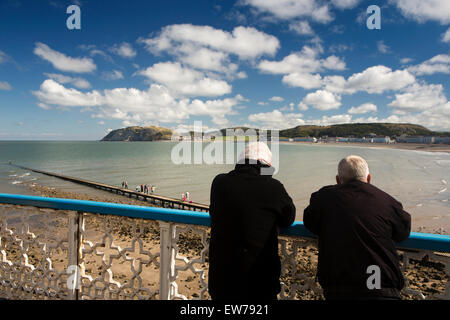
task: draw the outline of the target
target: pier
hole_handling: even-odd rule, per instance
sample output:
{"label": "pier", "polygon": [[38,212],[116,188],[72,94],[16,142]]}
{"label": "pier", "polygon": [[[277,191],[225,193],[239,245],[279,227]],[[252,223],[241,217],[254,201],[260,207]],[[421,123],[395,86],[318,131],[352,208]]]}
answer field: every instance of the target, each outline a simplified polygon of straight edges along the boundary
{"label": "pier", "polygon": [[188,202],[173,198],[154,194],[149,194],[135,191],[115,186],[92,181],[80,178],[68,176],[36,169],[26,167],[10,163],[10,165],[17,167],[21,169],[30,171],[58,178],[64,180],[83,185],[106,191],[131,198],[148,202],[157,206],[165,208],[177,209],[194,211],[207,212],[210,210],[208,205],[192,202]]}

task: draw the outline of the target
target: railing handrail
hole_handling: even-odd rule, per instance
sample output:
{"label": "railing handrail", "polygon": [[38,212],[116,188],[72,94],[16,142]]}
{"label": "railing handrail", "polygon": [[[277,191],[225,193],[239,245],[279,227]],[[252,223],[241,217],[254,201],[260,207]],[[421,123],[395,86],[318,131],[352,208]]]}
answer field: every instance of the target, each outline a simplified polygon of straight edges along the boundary
{"label": "railing handrail", "polygon": [[[59,210],[64,210],[111,215],[121,216],[170,222],[206,226],[210,226],[210,217],[208,213],[192,211],[154,207],[149,207],[81,200],[43,197],[0,193],[0,204],[8,204],[29,206]],[[397,248],[416,250],[414,249],[444,252],[450,252],[450,236],[445,235],[411,232],[409,239],[397,244]],[[280,234],[286,236],[295,236],[300,237],[315,238],[315,236],[306,229],[302,221],[296,221],[291,227],[281,229]]]}

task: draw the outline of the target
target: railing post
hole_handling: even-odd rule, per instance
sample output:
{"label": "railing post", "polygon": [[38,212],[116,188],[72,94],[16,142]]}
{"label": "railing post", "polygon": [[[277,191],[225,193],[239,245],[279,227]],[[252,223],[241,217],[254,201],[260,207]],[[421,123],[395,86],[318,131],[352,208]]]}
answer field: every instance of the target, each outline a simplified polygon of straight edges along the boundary
{"label": "railing post", "polygon": [[68,288],[68,300],[78,300],[79,296],[80,276],[81,246],[82,242],[82,238],[83,216],[83,212],[76,212],[74,213],[70,213],[69,220],[69,227],[68,250],[68,268],[67,273],[69,274],[69,278],[67,282]]}
{"label": "railing post", "polygon": [[160,281],[159,290],[160,300],[170,300],[170,279],[171,267],[174,262],[172,255],[172,248],[171,241],[173,229],[173,223],[163,222],[165,221],[159,221],[160,231]]}

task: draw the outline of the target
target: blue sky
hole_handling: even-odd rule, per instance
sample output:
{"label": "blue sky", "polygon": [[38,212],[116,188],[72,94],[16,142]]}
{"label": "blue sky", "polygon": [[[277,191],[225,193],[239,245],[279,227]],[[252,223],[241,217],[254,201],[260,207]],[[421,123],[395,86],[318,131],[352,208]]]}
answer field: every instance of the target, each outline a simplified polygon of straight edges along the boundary
{"label": "blue sky", "polygon": [[[132,125],[157,125],[177,129],[190,129],[196,120],[201,120],[207,130],[241,125],[274,129],[282,129],[304,124],[326,125],[340,123],[371,122],[417,123],[435,130],[450,130],[450,109],[448,79],[450,72],[450,1],[444,0],[277,0],[125,1],[75,0],[69,1],[43,0],[37,1],[5,0],[0,2],[0,140],[94,140],[102,138],[109,130]],[[81,8],[81,30],[68,30],[66,8],[73,3]],[[369,30],[366,25],[367,9],[371,4],[381,7],[381,30]]]}

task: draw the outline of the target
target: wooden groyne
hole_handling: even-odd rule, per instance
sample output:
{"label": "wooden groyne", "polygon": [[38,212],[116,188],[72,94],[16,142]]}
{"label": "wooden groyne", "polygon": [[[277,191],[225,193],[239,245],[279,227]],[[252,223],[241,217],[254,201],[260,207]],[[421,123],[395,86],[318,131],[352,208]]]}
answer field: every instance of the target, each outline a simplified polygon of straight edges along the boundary
{"label": "wooden groyne", "polygon": [[192,202],[188,202],[177,199],[159,195],[133,191],[133,190],[123,188],[105,184],[92,181],[75,177],[68,176],[26,167],[10,163],[10,165],[26,170],[58,178],[75,183],[99,189],[132,198],[136,198],[138,200],[146,201],[150,203],[161,207],[185,210],[209,212],[209,207],[208,205]]}

